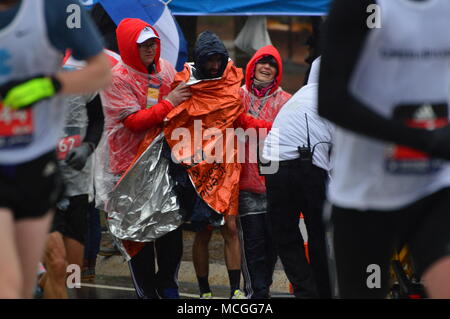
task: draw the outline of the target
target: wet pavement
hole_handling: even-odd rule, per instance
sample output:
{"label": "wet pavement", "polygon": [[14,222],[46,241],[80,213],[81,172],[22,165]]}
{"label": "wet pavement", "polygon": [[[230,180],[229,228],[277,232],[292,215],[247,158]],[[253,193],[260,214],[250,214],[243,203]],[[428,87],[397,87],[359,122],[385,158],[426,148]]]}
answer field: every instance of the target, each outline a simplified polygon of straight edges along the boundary
{"label": "wet pavement", "polygon": [[[96,276],[95,281],[85,282],[81,282],[81,288],[75,288],[69,289],[69,299],[137,299],[135,292],[130,279],[126,277],[104,276]],[[182,282],[180,285],[180,299],[199,299],[197,283],[192,283]],[[229,299],[229,288],[222,286],[210,286],[215,300],[216,299]],[[274,292],[271,298],[293,298],[292,296],[286,293]]]}
{"label": "wet pavement", "polygon": [[[90,281],[82,282],[81,288],[76,288],[70,289],[69,293],[70,299],[137,299],[134,289],[128,266],[121,256],[97,257],[96,275],[95,279]],[[226,299],[230,296],[228,273],[226,269],[224,255],[224,242],[219,230],[214,230],[209,246],[210,264],[210,268],[209,281],[212,292],[215,299]],[[195,233],[183,229],[183,255],[178,278],[179,282],[179,290],[181,299],[198,299],[199,295],[198,286],[192,262],[192,247]],[[272,294],[274,298],[292,298],[289,294],[289,283],[285,275],[280,262],[278,262],[274,273],[272,289]],[[111,241],[107,232],[102,232],[102,247],[106,245]],[[241,277],[241,288],[243,284],[243,280]]]}

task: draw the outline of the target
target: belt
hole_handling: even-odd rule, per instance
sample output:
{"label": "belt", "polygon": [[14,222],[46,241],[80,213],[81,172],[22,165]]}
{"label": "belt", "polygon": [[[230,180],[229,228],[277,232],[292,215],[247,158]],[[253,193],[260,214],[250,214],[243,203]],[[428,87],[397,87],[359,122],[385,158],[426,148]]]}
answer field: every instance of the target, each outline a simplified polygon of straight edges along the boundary
{"label": "belt", "polygon": [[279,166],[282,167],[297,167],[306,163],[300,160],[302,159],[298,158],[297,159],[281,161],[279,162]]}
{"label": "belt", "polygon": [[301,165],[305,165],[307,162],[302,161],[300,158],[296,158],[298,159],[280,161],[276,162],[277,161],[272,161],[266,164],[263,165],[265,166],[269,166],[273,164],[274,163],[278,163],[278,166],[281,167],[297,167]]}
{"label": "belt", "polygon": [[282,161],[270,161],[266,163],[260,163],[260,174],[263,175],[268,175],[266,174],[261,172],[261,167],[273,167],[277,164],[279,165],[276,167],[284,167],[288,168],[290,167],[301,168],[299,167],[306,168],[311,167],[312,163],[309,161],[303,161],[299,158],[295,159]]}

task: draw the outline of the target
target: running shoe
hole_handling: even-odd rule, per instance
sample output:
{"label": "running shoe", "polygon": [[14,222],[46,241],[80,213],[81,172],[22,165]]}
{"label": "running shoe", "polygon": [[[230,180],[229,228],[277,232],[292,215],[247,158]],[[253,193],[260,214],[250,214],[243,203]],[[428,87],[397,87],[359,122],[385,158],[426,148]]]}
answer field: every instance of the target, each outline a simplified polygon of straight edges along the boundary
{"label": "running shoe", "polygon": [[245,294],[245,293],[238,289],[236,289],[233,293],[232,297],[230,298],[233,299],[247,299],[246,295]]}
{"label": "running shoe", "polygon": [[81,281],[84,282],[90,282],[94,281],[96,276],[95,273],[95,268],[89,267],[85,267],[87,268],[83,268],[81,275]]}
{"label": "running shoe", "polygon": [[99,251],[98,255],[106,257],[109,257],[114,255],[119,256],[121,256],[121,254],[119,250],[118,250],[114,244],[113,243],[112,247],[101,247]]}
{"label": "running shoe", "polygon": [[204,293],[200,295],[200,299],[213,299],[212,293],[210,292],[206,292],[208,293]]}

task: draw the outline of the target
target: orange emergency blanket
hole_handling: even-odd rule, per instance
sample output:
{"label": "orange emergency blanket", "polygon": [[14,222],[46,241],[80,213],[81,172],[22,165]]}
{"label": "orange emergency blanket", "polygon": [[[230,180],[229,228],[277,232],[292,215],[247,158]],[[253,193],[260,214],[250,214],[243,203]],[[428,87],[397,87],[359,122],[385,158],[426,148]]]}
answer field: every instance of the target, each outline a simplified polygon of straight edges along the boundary
{"label": "orange emergency blanket", "polygon": [[[206,203],[217,212],[226,215],[236,215],[239,190],[239,179],[241,166],[237,161],[237,140],[234,135],[234,122],[243,111],[239,90],[243,76],[242,69],[235,67],[232,61],[230,60],[221,78],[199,81],[191,85],[192,97],[172,110],[167,116],[167,121],[164,130],[165,137],[172,151],[172,158],[184,164],[188,174],[197,192]],[[175,77],[172,88],[183,82],[192,83],[191,66],[186,64],[184,70],[178,73]],[[141,146],[138,153],[144,151],[154,138],[154,134],[148,134]]]}

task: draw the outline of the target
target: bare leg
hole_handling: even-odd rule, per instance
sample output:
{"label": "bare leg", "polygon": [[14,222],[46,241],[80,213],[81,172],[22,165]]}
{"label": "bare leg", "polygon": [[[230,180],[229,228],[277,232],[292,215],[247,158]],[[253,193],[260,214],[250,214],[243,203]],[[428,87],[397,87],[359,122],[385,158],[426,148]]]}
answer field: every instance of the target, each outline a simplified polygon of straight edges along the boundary
{"label": "bare leg", "polygon": [[67,261],[69,265],[74,264],[78,265],[81,269],[83,268],[84,252],[84,245],[82,244],[78,241],[74,239],[67,237],[63,237],[65,248],[66,249]]}
{"label": "bare leg", "polygon": [[228,270],[240,270],[241,266],[241,256],[239,239],[237,229],[236,220],[236,216],[227,216],[225,225],[221,227],[221,232],[224,239],[224,250],[226,265]]}
{"label": "bare leg", "polygon": [[17,245],[17,249],[20,260],[21,268],[23,276],[22,291],[22,296],[25,298],[32,298],[33,288],[35,287],[37,278],[37,266],[42,257],[50,224],[53,215],[50,211],[42,217],[25,219],[18,221],[15,225],[15,238]]}
{"label": "bare leg", "polygon": [[41,281],[44,285],[44,298],[49,299],[66,299],[68,298],[66,286],[67,268],[66,253],[62,236],[62,234],[58,232],[52,232],[48,237],[45,250],[44,262],[47,272],[43,277]]}
{"label": "bare leg", "polygon": [[212,234],[211,230],[206,229],[202,231],[197,233],[196,232],[193,247],[193,262],[195,270],[197,277],[203,277],[208,276],[209,272],[209,244]]}
{"label": "bare leg", "polygon": [[[67,237],[63,237],[66,253],[68,265],[72,265],[74,264],[79,266],[80,271],[80,273],[83,268],[84,254],[84,245],[82,244],[78,241],[72,238]],[[75,291],[76,296],[79,296],[80,290],[81,289],[74,289]]]}
{"label": "bare leg", "polygon": [[439,299],[450,299],[450,257],[444,257],[433,264],[426,270],[423,276],[423,280],[429,297]]}
{"label": "bare leg", "polygon": [[22,298],[22,294],[23,280],[21,271],[21,267],[15,241],[13,214],[10,210],[4,208],[0,208],[0,243],[1,247],[0,260],[0,299],[11,298],[15,299]]}

